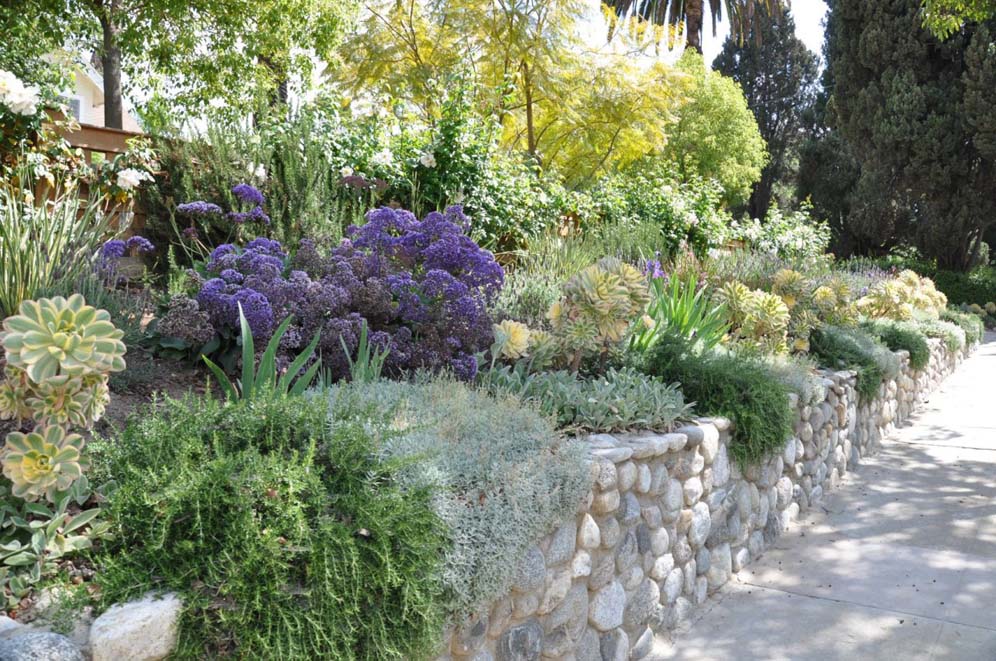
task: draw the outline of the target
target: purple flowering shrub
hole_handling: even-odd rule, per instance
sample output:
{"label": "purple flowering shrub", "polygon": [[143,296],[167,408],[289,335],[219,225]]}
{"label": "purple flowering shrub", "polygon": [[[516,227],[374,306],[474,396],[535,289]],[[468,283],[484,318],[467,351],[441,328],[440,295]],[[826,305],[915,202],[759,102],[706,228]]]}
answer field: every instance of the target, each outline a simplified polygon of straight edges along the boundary
{"label": "purple flowering shrub", "polygon": [[[343,343],[353,357],[364,322],[368,327],[370,345],[388,350],[384,373],[394,374],[417,369],[449,369],[462,378],[472,379],[478,367],[474,356],[492,342],[491,321],[487,309],[500,290],[505,275],[491,253],[481,248],[466,235],[470,223],[459,206],[443,211],[430,213],[421,221],[408,211],[382,208],[370,212],[364,225],[347,228],[347,238],[325,256],[313,241],[303,240],[293,257],[276,241],[259,237],[240,248],[228,243],[214,249],[204,268],[204,279],[195,297],[199,314],[206,314],[219,339],[214,350],[223,352],[237,336],[239,303],[258,343],[265,344],[280,321],[293,314],[293,322],[281,343],[282,359],[289,360],[319,333],[319,355],[335,379],[348,375],[348,362]],[[171,319],[165,326],[177,326]]]}

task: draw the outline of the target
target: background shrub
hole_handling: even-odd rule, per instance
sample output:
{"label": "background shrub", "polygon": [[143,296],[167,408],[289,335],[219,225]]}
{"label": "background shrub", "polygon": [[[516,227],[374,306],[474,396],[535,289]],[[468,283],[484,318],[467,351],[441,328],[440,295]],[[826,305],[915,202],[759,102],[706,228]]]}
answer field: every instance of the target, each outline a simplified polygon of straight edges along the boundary
{"label": "background shrub", "polygon": [[892,351],[905,350],[910,353],[910,366],[916,370],[921,370],[928,364],[930,355],[926,337],[919,329],[915,323],[883,319],[876,319],[863,322],[861,327],[876,337]]}
{"label": "background shrub", "polygon": [[733,440],[730,449],[736,459],[743,463],[754,462],[782,449],[792,433],[792,413],[789,406],[788,389],[760,363],[739,356],[714,353],[701,355],[691,350],[686,341],[666,335],[661,337],[649,354],[646,363],[646,371],[665,380],[679,382],[686,398],[693,402],[697,412],[706,415],[716,415],[730,418],[734,425]]}
{"label": "background shrub", "polygon": [[863,400],[875,398],[882,380],[896,377],[900,368],[897,356],[865,331],[855,328],[846,328],[834,326],[825,326],[813,332],[811,339],[811,351],[823,364],[833,369],[854,369],[857,373],[856,389]]}
{"label": "background shrub", "polygon": [[471,612],[506,592],[527,548],[558,524],[572,517],[588,486],[587,454],[581,443],[562,438],[543,417],[514,398],[490,398],[486,393],[446,379],[425,383],[381,382],[338,386],[330,391],[329,423],[334,433],[340,426],[362,426],[374,433],[387,435],[381,450],[385,456],[408,464],[401,474],[402,483],[418,490],[429,486],[434,494],[433,505],[448,532],[450,542],[441,565],[449,610],[458,615]]}
{"label": "background shrub", "polygon": [[445,532],[424,489],[397,483],[393,467],[379,458],[373,437],[361,424],[343,424],[325,432],[325,408],[320,402],[297,398],[251,401],[225,406],[206,398],[165,402],[160,407],[132,419],[119,436],[93,443],[94,476],[116,484],[105,509],[115,537],[93,554],[104,606],[156,590],[177,590],[185,599],[177,658],[396,659],[418,658],[431,652],[444,620],[439,569]]}

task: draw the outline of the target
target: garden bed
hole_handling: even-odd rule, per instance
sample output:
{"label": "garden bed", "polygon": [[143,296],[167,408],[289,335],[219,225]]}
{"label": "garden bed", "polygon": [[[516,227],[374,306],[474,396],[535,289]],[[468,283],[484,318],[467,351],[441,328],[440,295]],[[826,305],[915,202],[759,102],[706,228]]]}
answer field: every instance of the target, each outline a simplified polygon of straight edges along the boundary
{"label": "garden bed", "polygon": [[730,424],[724,419],[703,419],[672,434],[600,434],[589,437],[593,486],[576,517],[541,540],[524,555],[513,590],[448,637],[448,650],[437,659],[489,658],[505,659],[574,658],[581,660],[643,658],[652,648],[653,632],[673,628],[739,571],[761,555],[798,514],[819,502],[863,456],[876,452],[881,442],[898,425],[902,424],[969,352],[948,350],[939,340],[930,340],[930,363],[923,370],[911,370],[907,352],[898,352],[903,365],[897,378],[882,382],[877,397],[859,406],[854,372],[823,372],[827,398],[816,406],[794,403],[794,434],[781,454],[742,470],[729,456]]}

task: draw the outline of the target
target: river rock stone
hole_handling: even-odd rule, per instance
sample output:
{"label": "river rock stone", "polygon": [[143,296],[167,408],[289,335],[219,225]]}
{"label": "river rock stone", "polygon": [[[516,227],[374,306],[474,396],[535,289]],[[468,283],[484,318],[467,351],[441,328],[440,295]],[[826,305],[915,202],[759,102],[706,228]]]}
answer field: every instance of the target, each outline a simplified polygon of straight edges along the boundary
{"label": "river rock stone", "polygon": [[711,523],[711,518],[709,508],[704,502],[697,502],[692,509],[691,524],[688,533],[689,542],[694,546],[700,546],[704,544],[709,534]]}
{"label": "river rock stone", "polygon": [[597,591],[590,602],[588,615],[589,623],[599,631],[609,631],[622,625],[626,599],[625,591],[619,581],[613,581],[606,586]]}
{"label": "river rock stone", "polygon": [[126,659],[137,661],[155,661],[166,658],[175,649],[177,638],[177,627],[182,605],[181,599],[171,593],[159,598],[150,595],[140,600],[112,606],[92,623],[89,642],[93,661],[119,661]]}
{"label": "river rock stone", "polygon": [[[84,657],[81,651],[66,637],[58,634],[46,632],[32,632],[21,634],[11,638],[0,640],[0,661],[84,661]],[[141,656],[132,658],[151,658]]]}
{"label": "river rock stone", "polygon": [[524,623],[510,628],[498,639],[496,661],[537,661],[540,657],[542,650],[544,635],[543,628],[535,618]]}

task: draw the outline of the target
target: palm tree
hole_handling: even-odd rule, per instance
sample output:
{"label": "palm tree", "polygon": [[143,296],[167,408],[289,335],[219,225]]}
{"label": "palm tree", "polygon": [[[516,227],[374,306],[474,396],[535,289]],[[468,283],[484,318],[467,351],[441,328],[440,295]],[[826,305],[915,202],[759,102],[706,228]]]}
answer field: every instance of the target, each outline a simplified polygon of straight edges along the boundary
{"label": "palm tree", "polygon": [[685,26],[686,47],[701,53],[705,1],[708,2],[712,18],[712,29],[714,37],[717,32],[717,23],[722,20],[724,7],[731,25],[731,34],[740,39],[749,32],[759,13],[757,9],[762,8],[774,15],[780,14],[783,0],[602,0],[621,17],[637,17],[655,24],[671,28],[669,44],[673,44],[673,35],[683,22]]}

